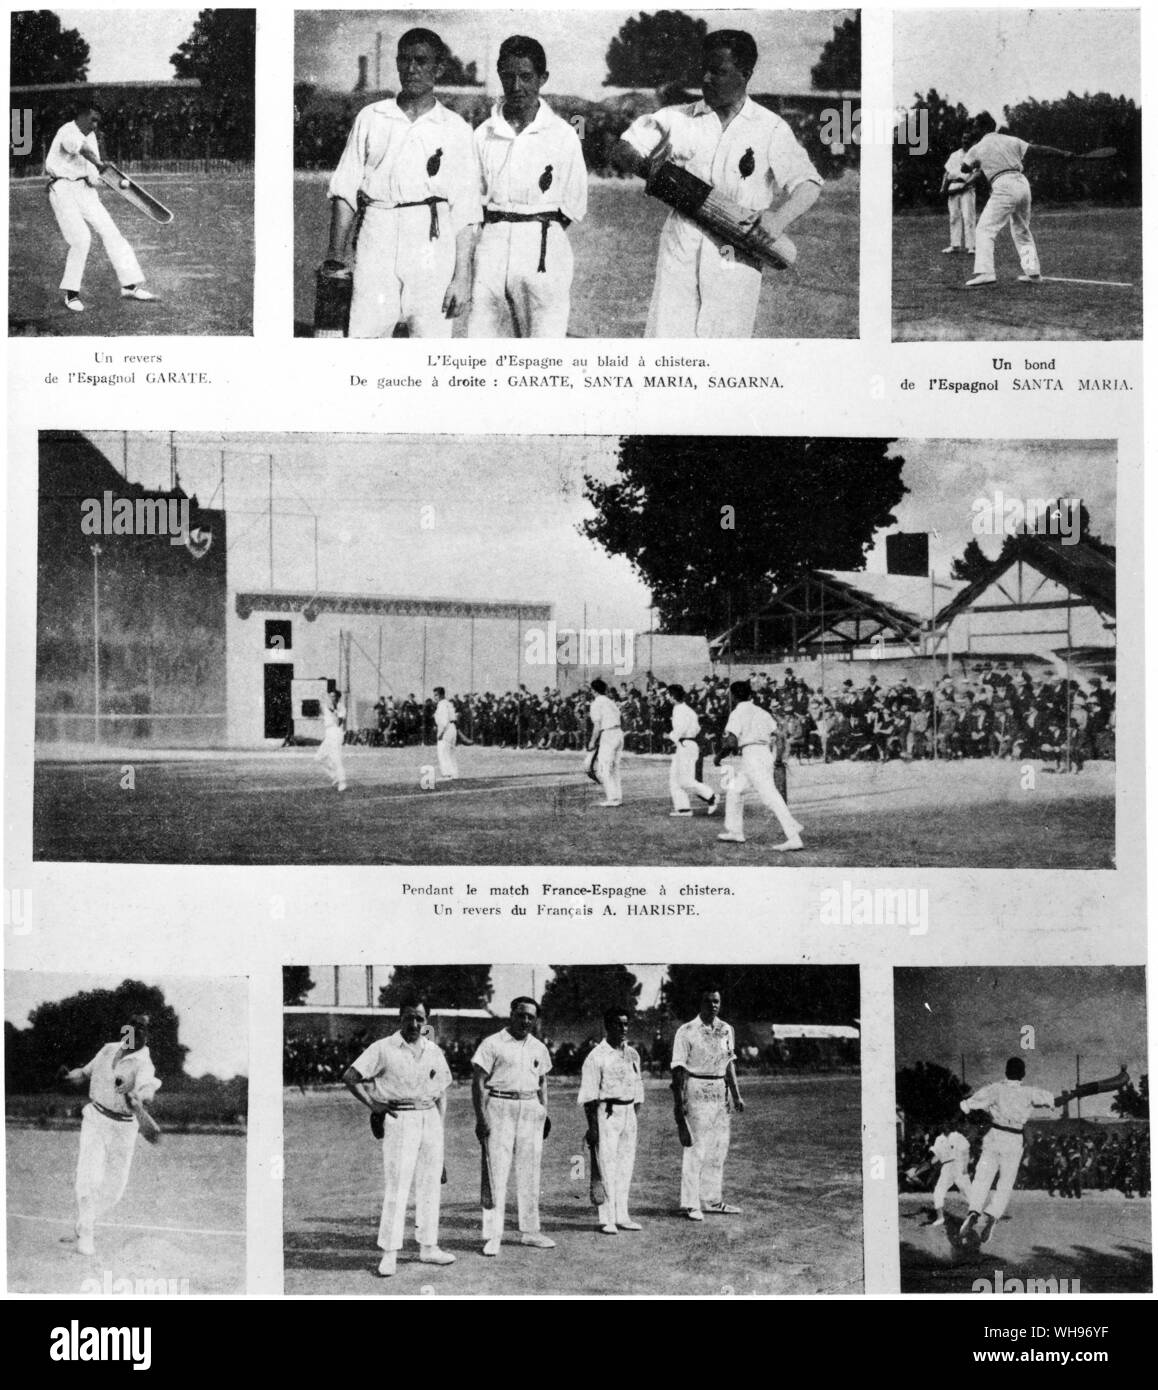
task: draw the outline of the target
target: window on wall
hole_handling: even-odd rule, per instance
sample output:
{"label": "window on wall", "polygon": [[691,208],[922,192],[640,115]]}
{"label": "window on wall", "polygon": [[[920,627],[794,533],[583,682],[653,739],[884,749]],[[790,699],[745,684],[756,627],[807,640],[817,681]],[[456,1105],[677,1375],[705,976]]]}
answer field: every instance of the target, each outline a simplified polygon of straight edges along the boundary
{"label": "window on wall", "polygon": [[265,620],[265,649],[286,650],[292,649],[292,621],[287,619]]}

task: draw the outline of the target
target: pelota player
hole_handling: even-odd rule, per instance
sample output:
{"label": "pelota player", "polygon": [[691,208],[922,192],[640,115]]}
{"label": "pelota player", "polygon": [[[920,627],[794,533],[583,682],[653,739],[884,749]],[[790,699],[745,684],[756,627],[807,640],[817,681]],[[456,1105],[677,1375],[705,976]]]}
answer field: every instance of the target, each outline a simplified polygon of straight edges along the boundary
{"label": "pelota player", "polygon": [[581,145],[575,129],[553,111],[539,94],[548,77],[545,51],[535,39],[517,35],[506,38],[499,49],[498,72],[504,95],[474,135],[475,147],[482,177],[483,225],[475,252],[474,279],[468,329],[469,337],[564,338],[567,331],[574,260],[566,229],[587,214],[587,174]]}
{"label": "pelota player", "polygon": [[334,788],[339,792],[344,792],[347,787],[346,774],[343,756],[343,747],[347,710],[340,693],[336,688],[328,692],[322,708],[324,730],[322,739],[314,759],[322,764]]}
{"label": "pelota player", "polygon": [[50,206],[69,249],[61,284],[65,305],[71,312],[83,312],[86,306],[81,298],[81,286],[91,244],[91,230],[96,230],[120,282],[122,300],[151,301],[157,297],[143,286],[144,275],[134,251],[102,203],[97,188],[100,173],[106,166],[100,155],[96,134],[101,120],[101,108],[89,104],[78,110],[75,117],[56,132],[45,160]]}
{"label": "pelota player", "polygon": [[439,769],[444,780],[454,780],[459,777],[456,756],[457,734],[457,712],[454,705],[446,696],[445,687],[435,687],[434,692],[437,702],[435,713],[436,747]]}
{"label": "pelota player", "polygon": [[740,767],[732,767],[726,794],[725,809],[725,831],[717,836],[719,841],[744,843],[744,794],[750,788],[755,790],[764,804],[776,817],[786,838],[772,848],[783,853],[803,849],[802,825],[793,817],[775,783],[775,762],[771,745],[776,733],[776,722],[771,714],[753,702],[751,688],[747,681],[732,682],[730,690],[733,707],[725,729],[721,746],[714,759],[717,766],[731,753],[739,753]]}
{"label": "pelota player", "polygon": [[351,338],[388,337],[402,323],[413,337],[448,338],[453,332],[453,319],[465,311],[470,297],[470,270],[475,231],[480,216],[477,167],[469,125],[437,100],[434,93],[448,51],[439,36],[428,29],[411,29],[398,40],[397,64],[400,87],[398,97],[369,105],[358,113],[329,188],[331,219],[327,267],[341,267],[348,259],[348,244],[353,240],[353,284],[348,333]]}
{"label": "pelota player", "polygon": [[597,805],[605,807],[616,807],[622,804],[621,762],[623,747],[623,737],[620,707],[608,696],[608,685],[600,678],[591,680],[590,687],[595,694],[587,713],[592,726],[587,749],[595,754],[594,773],[604,790],[605,800]]}
{"label": "pelota player", "polygon": [[453,1080],[444,1053],[432,1039],[424,1035],[427,1013],[424,1002],[412,999],[399,1009],[400,1030],[369,1045],[345,1072],[343,1082],[357,1100],[370,1110],[372,1132],[381,1141],[384,1173],[384,1197],[377,1242],[383,1252],[377,1273],[386,1278],[396,1273],[397,1252],[403,1248],[407,1205],[413,1187],[416,1235],[421,1263],[440,1265],[454,1264],[455,1256],[438,1248],[447,1091]]}
{"label": "pelota player", "polygon": [[[771,238],[778,237],[816,202],[823,182],[785,120],[750,100],[746,92],[759,55],[752,35],[740,30],[721,30],[707,35],[703,42],[702,99],[690,104],[667,107],[635,119],[615,150],[620,166],[645,178],[667,160],[692,173],[740,205],[759,213],[762,226]],[[645,336],[664,338],[735,338],[752,337],[763,278],[759,263],[673,209],[661,233],[654,288]]]}
{"label": "pelota player", "polygon": [[744,1112],[735,1072],[735,1030],[720,1018],[721,994],[715,988],[704,991],[697,1017],[678,1028],[673,1043],[671,1066],[675,1116],[683,1148],[680,1207],[687,1219],[701,1222],[705,1213],[735,1215],[740,1209],[722,1201],[723,1170],[730,1142],[731,1112]]}
{"label": "pelota player", "polygon": [[675,746],[669,773],[669,789],[673,807],[670,816],[678,818],[687,818],[693,815],[689,793],[693,793],[706,804],[708,816],[714,815],[719,805],[718,795],[706,784],[697,780],[696,771],[700,756],[699,740],[700,724],[698,716],[687,702],[686,692],[680,684],[671,684],[666,688],[672,703],[670,738]]}
{"label": "pelota player", "polygon": [[64,1071],[63,1078],[76,1086],[88,1081],[89,1101],[83,1110],[75,1183],[77,1207],[77,1253],[88,1257],[95,1253],[95,1223],[119,1202],[127,1186],[138,1132],[155,1143],[161,1132],[145,1108],[161,1086],[148,1050],[149,1015],[131,1015],[121,1030],[120,1041],[107,1043],[84,1067]]}
{"label": "pelota player", "polygon": [[542,1145],[549,1130],[546,1079],[552,1065],[549,1051],[534,1034],[538,1013],[537,1001],[523,995],[511,1001],[508,1026],[483,1040],[472,1059],[472,1096],[476,1117],[476,1136],[483,1147],[494,1207],[482,1209],[483,1255],[498,1257],[503,1236],[507,1187],[512,1165],[515,1171],[520,1244],[540,1249],[553,1249],[556,1243],[540,1231],[540,1204]]}
{"label": "pelota player", "polygon": [[945,1224],[945,1203],[949,1193],[955,1188],[960,1191],[967,1203],[971,1201],[971,1186],[968,1174],[970,1151],[969,1140],[963,1135],[954,1119],[950,1118],[945,1121],[939,1134],[930,1149],[931,1156],[939,1168],[933,1194],[934,1212],[933,1226],[940,1227]]}
{"label": "pelota player", "polygon": [[943,248],[942,254],[975,254],[976,208],[976,192],[963,167],[965,160],[964,142],[958,147],[952,151],[945,162],[941,190],[941,195],[946,197],[949,222],[949,244]]}
{"label": "pelota player", "polygon": [[604,1039],[592,1049],[583,1063],[577,1102],[584,1110],[587,1123],[587,1143],[592,1155],[593,1173],[597,1170],[603,1185],[603,1201],[598,1203],[597,1214],[602,1233],[614,1235],[620,1230],[637,1231],[643,1228],[629,1216],[629,1197],[637,1146],[637,1116],[644,1097],[640,1054],[626,1042],[629,1021],[626,1010],[611,1008],[603,1016]]}

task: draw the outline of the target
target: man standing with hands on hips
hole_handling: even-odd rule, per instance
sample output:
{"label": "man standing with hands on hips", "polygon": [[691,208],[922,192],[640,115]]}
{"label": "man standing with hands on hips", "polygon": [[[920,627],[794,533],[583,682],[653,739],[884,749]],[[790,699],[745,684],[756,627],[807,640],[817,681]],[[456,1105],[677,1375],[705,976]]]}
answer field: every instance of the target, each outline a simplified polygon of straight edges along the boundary
{"label": "man standing with hands on hips", "polygon": [[683,1148],[680,1207],[687,1219],[701,1222],[705,1213],[737,1215],[740,1209],[722,1201],[723,1170],[729,1146],[732,1110],[741,1114],[744,1109],[735,1074],[735,1030],[720,1018],[721,996],[718,989],[711,988],[703,992],[698,1016],[678,1029],[673,1042],[671,1069],[676,1122]]}

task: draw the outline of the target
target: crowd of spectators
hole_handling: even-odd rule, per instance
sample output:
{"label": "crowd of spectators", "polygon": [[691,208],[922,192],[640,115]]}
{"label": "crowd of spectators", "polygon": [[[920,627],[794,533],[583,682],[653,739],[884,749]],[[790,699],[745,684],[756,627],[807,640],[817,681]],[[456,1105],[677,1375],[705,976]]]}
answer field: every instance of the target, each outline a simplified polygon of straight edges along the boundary
{"label": "crowd of spectators", "polygon": [[[783,756],[798,761],[954,759],[984,758],[1041,759],[1061,770],[1067,762],[1078,771],[1090,759],[1114,760],[1115,752],[1115,693],[1112,681],[1095,676],[1083,683],[1047,675],[990,668],[968,680],[947,676],[931,685],[915,685],[904,679],[883,685],[874,672],[859,683],[847,678],[832,692],[816,690],[788,669],[779,681],[753,671],[749,676],[755,701],[777,717]],[[577,751],[586,746],[590,697],[586,688],[567,694],[549,686],[537,693],[522,685],[513,691],[454,694],[459,733],[472,743],[502,748]],[[671,751],[666,739],[672,706],[666,687],[649,672],[642,681],[622,683],[608,692],[620,706],[626,751],[641,753]],[[368,729],[348,731],[347,741],[389,747],[434,744],[434,700],[411,694],[401,700],[383,695],[374,706],[374,724]],[[728,676],[710,674],[688,689],[688,701],[700,717],[702,747],[710,752],[724,729],[729,713]]]}

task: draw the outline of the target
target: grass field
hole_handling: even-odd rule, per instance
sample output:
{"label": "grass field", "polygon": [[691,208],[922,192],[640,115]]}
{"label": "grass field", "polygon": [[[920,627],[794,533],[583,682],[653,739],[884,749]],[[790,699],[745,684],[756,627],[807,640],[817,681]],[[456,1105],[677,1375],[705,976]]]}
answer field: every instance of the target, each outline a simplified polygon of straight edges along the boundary
{"label": "grass field", "polygon": [[1032,216],[1043,276],[1128,282],[1131,288],[1044,282],[1034,285],[1017,282],[1020,267],[1008,230],[997,238],[996,285],[968,292],[962,288],[972,274],[972,257],[940,254],[949,241],[946,214],[897,215],[893,220],[893,324],[895,341],[989,340],[1069,341],[1141,339],[1142,333],[1142,210],[1084,208],[1038,210]]}
{"label": "grass field", "polygon": [[963,1249],[956,1235],[965,1214],[965,1204],[955,1195],[949,1199],[946,1226],[936,1229],[926,1224],[931,1207],[931,1197],[905,1194],[900,1197],[901,1290],[912,1293],[970,1293],[975,1280],[986,1279],[994,1286],[998,1269],[1003,1280],[1063,1279],[1080,1281],[1080,1291],[1070,1284],[1070,1291],[1084,1294],[1145,1293],[1152,1290],[1151,1199],[1126,1199],[1118,1192],[1095,1192],[1077,1200],[1052,1197],[1040,1190],[1014,1191],[1006,1217],[997,1226],[989,1242],[980,1248]]}
{"label": "grass field", "polygon": [[[724,1197],[743,1213],[692,1224],[678,1215],[680,1151],[666,1082],[648,1081],[630,1206],[643,1231],[604,1237],[594,1223],[586,1171],[576,1169],[585,1128],[574,1085],[551,1088],[552,1133],[543,1150],[541,1214],[544,1232],[558,1243],[553,1252],[522,1248],[509,1230],[499,1259],[481,1257],[478,1150],[468,1086],[455,1087],[449,1105],[440,1244],[458,1257],[456,1265],[437,1268],[416,1263],[411,1220],[395,1278],[377,1279],[377,1227],[382,1197],[381,1159],[363,1110],[345,1094],[285,1092],[285,1292],[289,1294],[415,1294],[428,1289],[444,1295],[611,1294],[645,1293],[674,1295],[858,1293],[863,1288],[859,1077],[742,1080],[746,1112],[733,1118],[731,1146],[724,1174]],[[508,1194],[508,1222],[515,1220],[513,1182]]]}
{"label": "grass field", "polygon": [[[643,193],[640,181],[591,179],[587,218],[568,229],[575,257],[569,337],[641,338],[650,300],[659,235],[667,209]],[[816,207],[790,229],[798,248],[797,268],[781,275],[767,272],[754,336],[781,338],[855,338],[858,334],[859,215],[859,177],[851,173],[826,186]],[[295,227],[294,334],[312,335],[315,269],[325,255],[329,221],[328,174],[298,173],[295,184]]]}
{"label": "grass field", "polygon": [[73,1190],[80,1126],[66,1132],[6,1125],[7,1168],[8,1284],[10,1293],[82,1293],[87,1280],[164,1281],[170,1292],[197,1294],[244,1293],[246,1280],[246,1144],[245,1137],[167,1134],[155,1148],[138,1140],[127,1190],[121,1201],[96,1228],[96,1255],[80,1257],[74,1240],[75,1202]]}
{"label": "grass field", "polygon": [[149,174],[140,181],[176,214],[171,224],[154,224],[108,188],[100,193],[104,205],[135,250],[151,290],[160,297],[153,303],[125,302],[99,239],[94,235],[83,284],[84,314],[66,310],[59,287],[67,249],[51,211],[43,179],[10,181],[9,334],[14,336],[247,335],[252,333],[254,252],[252,176],[199,174],[179,175]]}
{"label": "grass field", "polygon": [[[334,793],[308,752],[160,755],[141,750],[106,750],[101,760],[40,758],[34,771],[33,852],[35,859],[110,862],[278,864],[468,864],[1102,868],[1114,866],[1114,765],[1092,762],[1077,776],[1037,775],[1034,790],[1023,789],[1020,766],[1009,762],[793,764],[789,770],[789,801],[805,828],[805,852],[783,856],[770,851],[780,832],[769,814],[749,798],[743,845],[718,843],[723,817],[670,820],[667,758],[627,756],[624,769],[625,804],[613,810],[596,806],[601,794],[582,774],[579,755],[480,748],[459,749],[461,781],[420,790],[420,770],[433,761],[433,749],[346,749],[349,789]],[[134,766],[135,788],[121,790],[124,765]]]}

